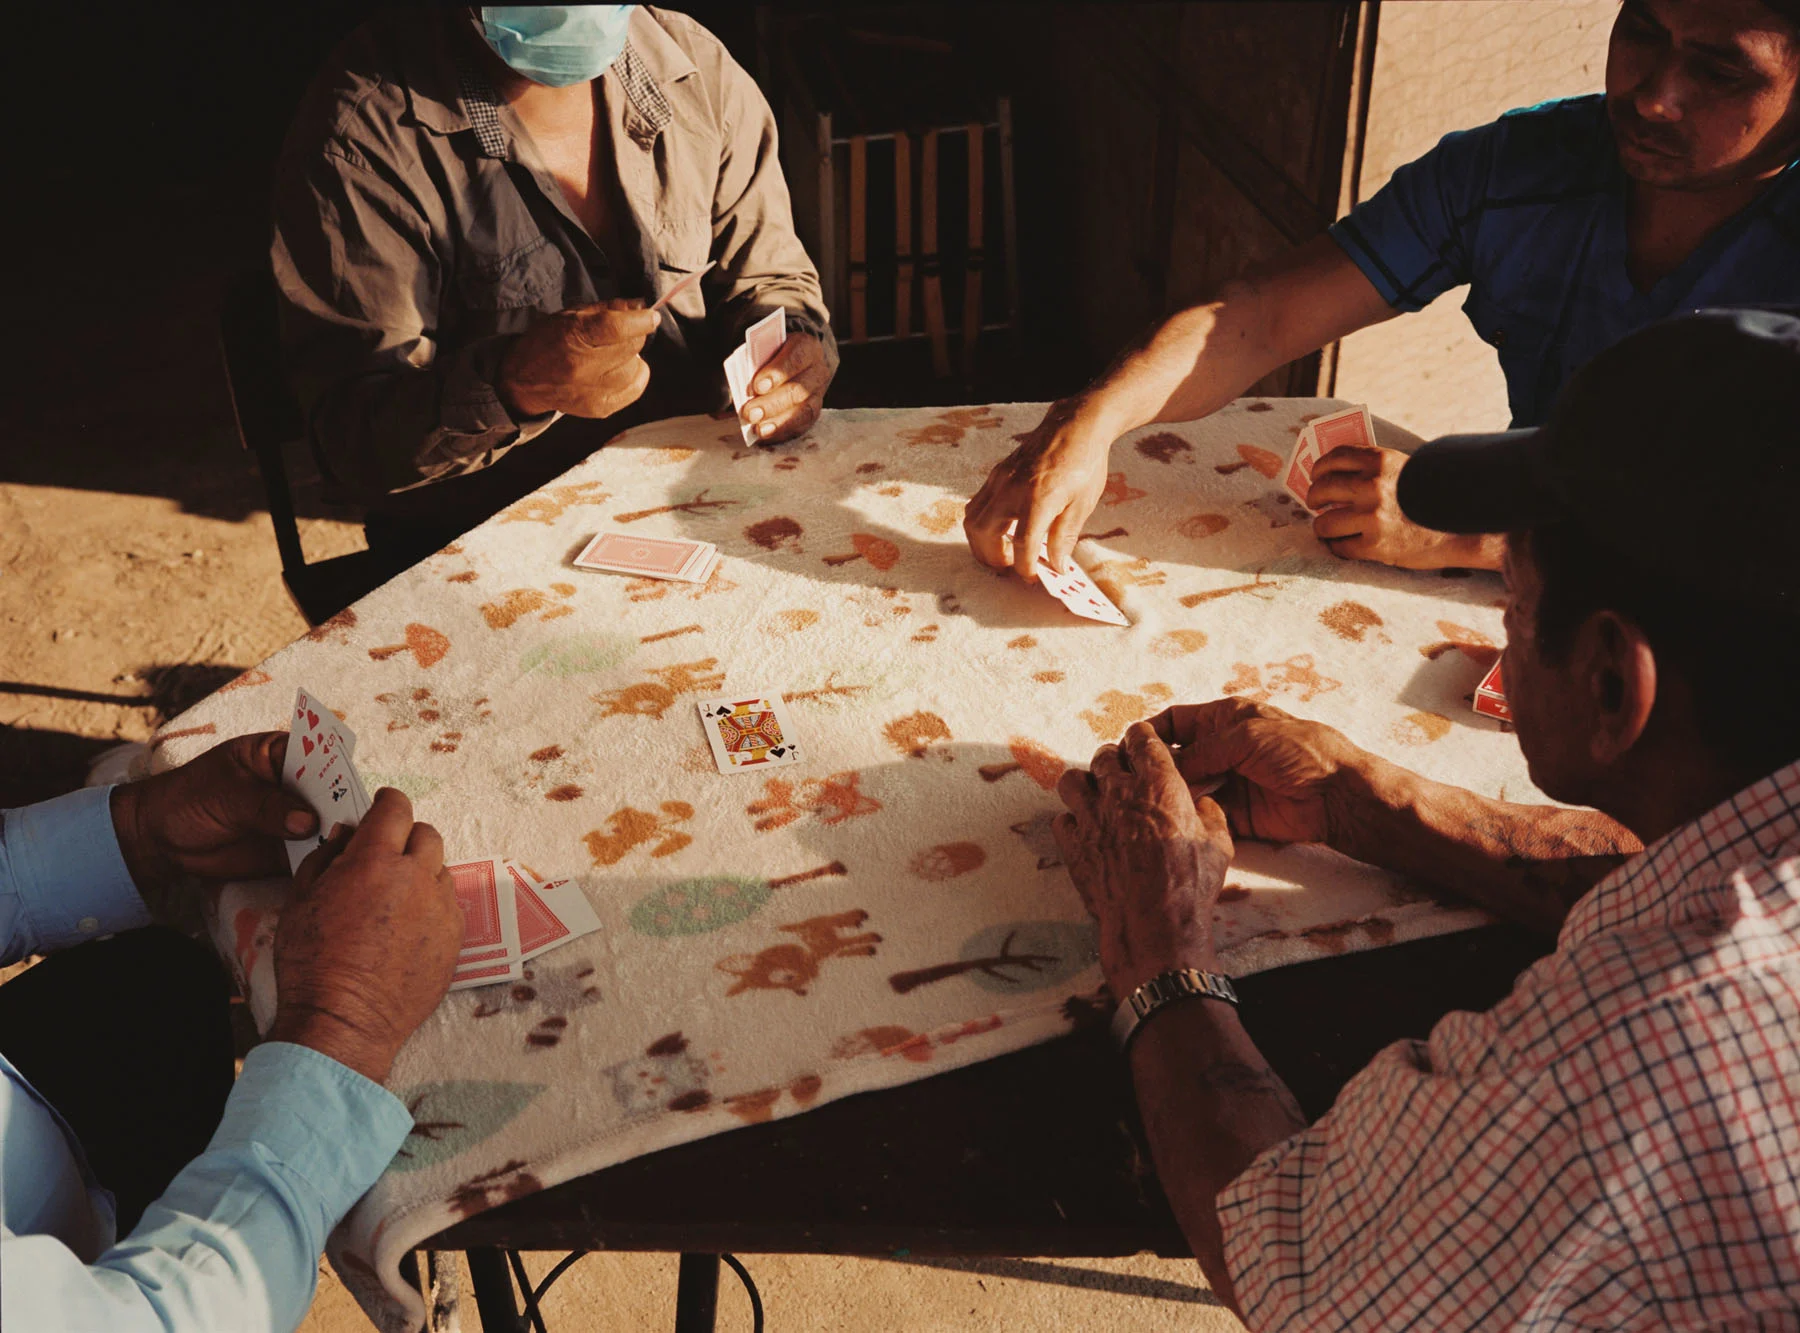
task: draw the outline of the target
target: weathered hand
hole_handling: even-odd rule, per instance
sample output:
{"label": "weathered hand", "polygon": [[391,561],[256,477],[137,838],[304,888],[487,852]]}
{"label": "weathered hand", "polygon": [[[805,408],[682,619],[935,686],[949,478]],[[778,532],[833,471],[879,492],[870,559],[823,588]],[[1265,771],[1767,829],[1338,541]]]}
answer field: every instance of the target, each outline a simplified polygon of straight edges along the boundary
{"label": "weathered hand", "polygon": [[980,562],[1000,570],[1012,566],[1027,582],[1034,582],[1039,549],[1048,541],[1051,567],[1065,570],[1084,523],[1098,504],[1106,483],[1107,465],[1113,436],[1081,415],[1073,399],[1053,404],[1043,421],[992,472],[968,504],[963,525],[971,550]]}
{"label": "weathered hand", "polygon": [[1123,998],[1152,976],[1179,966],[1216,970],[1212,939],[1212,914],[1234,851],[1225,816],[1210,799],[1194,800],[1168,749],[1146,723],[1134,723],[1119,746],[1102,746],[1088,771],[1068,769],[1057,789],[1070,812],[1057,817],[1052,831],[1080,895],[1098,921],[1101,966],[1113,995]]}
{"label": "weathered hand", "polygon": [[808,333],[792,333],[772,360],[757,373],[752,382],[752,397],[745,402],[740,419],[754,426],[759,442],[769,444],[781,443],[801,435],[818,419],[831,377],[823,344]]}
{"label": "weathered hand", "polygon": [[110,799],[113,821],[127,869],[155,915],[165,915],[167,892],[182,875],[214,880],[261,877],[286,871],[282,839],[307,836],[317,828],[317,818],[301,799],[281,788],[280,776],[287,740],[285,732],[243,735],[217,745],[180,768],[114,788]]}
{"label": "weathered hand", "polygon": [[413,821],[410,800],[393,788],[378,790],[367,815],[353,834],[339,833],[303,861],[277,928],[274,951],[278,1010],[268,1037],[310,1046],[377,1081],[384,1080],[401,1045],[436,1007],[448,988],[463,938],[464,921],[445,862],[441,838],[431,826]]}
{"label": "weathered hand", "polygon": [[501,362],[498,389],[505,404],[519,417],[535,417],[554,410],[578,417],[601,418],[613,415],[638,399],[649,385],[650,371],[640,352],[658,327],[660,316],[635,301],[613,300],[543,316],[515,338]]}
{"label": "weathered hand", "polygon": [[1479,538],[1439,532],[1420,527],[1403,516],[1395,497],[1396,479],[1409,456],[1389,449],[1342,446],[1323,456],[1316,466],[1307,499],[1308,507],[1321,511],[1313,522],[1315,534],[1340,558],[1362,559],[1417,570],[1453,567],[1496,569],[1499,553],[1494,543]]}
{"label": "weathered hand", "polygon": [[1358,747],[1332,727],[1292,716],[1271,706],[1229,696],[1208,704],[1173,706],[1147,723],[1173,750],[1177,767],[1187,781],[1196,784],[1224,775],[1227,781],[1214,795],[1236,835],[1264,841],[1324,843],[1351,854],[1362,802],[1382,761]]}

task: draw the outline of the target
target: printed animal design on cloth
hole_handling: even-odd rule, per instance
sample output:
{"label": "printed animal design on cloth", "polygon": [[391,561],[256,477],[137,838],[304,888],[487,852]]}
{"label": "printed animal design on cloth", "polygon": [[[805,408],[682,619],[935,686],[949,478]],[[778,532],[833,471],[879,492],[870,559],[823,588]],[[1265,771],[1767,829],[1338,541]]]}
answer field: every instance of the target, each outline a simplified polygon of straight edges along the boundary
{"label": "printed animal design on cloth", "polygon": [[241,673],[215,691],[219,694],[269,683],[274,679],[270,674],[259,669],[252,668]]}
{"label": "printed animal design on cloth", "polygon": [[358,623],[358,618],[354,608],[346,608],[311,629],[304,637],[308,642],[317,643],[335,642],[346,645]]}
{"label": "printed animal design on cloth", "polygon": [[1256,511],[1269,520],[1269,529],[1281,528],[1300,521],[1307,521],[1307,516],[1284,490],[1256,497],[1242,502],[1245,506]]}
{"label": "printed animal design on cloth", "polygon": [[418,1170],[451,1159],[486,1139],[517,1117],[545,1089],[545,1084],[500,1081],[454,1080],[415,1085],[399,1093],[415,1123],[388,1169],[400,1172]]}
{"label": "printed animal design on cloth", "polygon": [[448,1198],[448,1206],[459,1215],[466,1218],[502,1203],[518,1199],[543,1188],[541,1181],[528,1170],[529,1163],[513,1158],[500,1166],[467,1181],[457,1187]]}
{"label": "printed animal design on cloth", "polygon": [[820,779],[808,779],[801,782],[772,777],[766,780],[764,797],[746,806],[746,812],[753,817],[755,831],[766,832],[785,827],[810,813],[825,826],[834,826],[852,818],[882,810],[882,803],[859,791],[860,771],[848,770]]}
{"label": "printed animal design on cloth", "polygon": [[659,804],[661,815],[627,806],[609,815],[606,831],[592,830],[583,836],[583,841],[596,866],[615,865],[635,848],[652,841],[656,843],[650,853],[655,859],[672,855],[689,845],[693,840],[689,834],[672,827],[692,819],[695,807],[685,802],[670,799]]}
{"label": "printed animal design on cloth", "polygon": [[1175,659],[1189,655],[1205,647],[1208,641],[1207,635],[1200,630],[1178,629],[1165,632],[1152,641],[1148,646],[1153,655],[1167,659]]}
{"label": "printed animal design on cloth", "polygon": [[1092,922],[1026,921],[989,926],[964,941],[956,960],[890,975],[889,985],[898,995],[952,978],[963,978],[984,989],[1005,995],[1050,988],[1098,963],[1097,931]]}
{"label": "printed animal design on cloth", "polygon": [[1061,757],[1029,738],[1011,737],[1008,746],[1013,762],[982,765],[977,772],[985,782],[993,783],[1015,772],[1023,772],[1033,783],[1046,790],[1053,790],[1066,767]]}
{"label": "printed animal design on cloth", "polygon": [[869,684],[842,684],[837,679],[838,674],[835,670],[828,673],[825,680],[821,685],[807,689],[789,692],[784,696],[788,703],[809,702],[828,702],[833,704],[855,699],[871,690],[873,686]]}
{"label": "printed animal design on cloth", "polygon": [[1173,698],[1173,690],[1165,683],[1144,684],[1137,693],[1109,690],[1102,693],[1096,701],[1096,709],[1083,711],[1079,714],[1095,735],[1103,740],[1116,740],[1131,723],[1150,715]]}
{"label": "printed animal design on cloth", "polygon": [[527,496],[501,512],[498,520],[503,523],[534,522],[550,526],[560,520],[567,510],[575,507],[599,505],[610,498],[597,480],[578,483],[548,486]]}
{"label": "printed animal design on cloth", "polygon": [[902,442],[912,445],[930,445],[958,447],[969,429],[1000,429],[1005,420],[984,406],[954,408],[939,414],[935,422],[922,427],[898,432],[898,437]]}
{"label": "printed animal design on cloth", "polygon": [[901,554],[899,547],[891,541],[880,537],[862,533],[853,533],[851,537],[852,552],[826,556],[822,558],[826,565],[836,567],[864,558],[875,570],[884,571],[891,569],[899,562]]}
{"label": "printed animal design on cloth", "polygon": [[891,623],[891,619],[906,617],[912,614],[913,608],[901,596],[897,588],[885,587],[860,588],[844,597],[846,602],[864,612],[863,624],[871,628]]}
{"label": "printed animal design on cloth", "polygon": [[724,672],[717,670],[717,658],[710,658],[651,669],[647,673],[654,679],[594,695],[593,700],[601,705],[603,718],[623,716],[645,716],[660,719],[682,694],[709,693],[723,689],[726,677]]}
{"label": "printed animal design on cloth", "polygon": [[738,498],[711,498],[709,488],[700,491],[689,500],[643,510],[615,515],[613,521],[620,524],[628,524],[645,518],[667,514],[702,515],[744,504],[745,500]]}
{"label": "printed animal design on cloth", "polygon": [[1108,597],[1116,602],[1122,599],[1124,589],[1130,587],[1157,587],[1167,582],[1167,572],[1153,568],[1147,556],[1128,561],[1107,561],[1095,566],[1089,573],[1091,579]]}
{"label": "printed animal design on cloth", "polygon": [[821,618],[820,613],[814,610],[803,608],[794,608],[776,612],[772,618],[764,622],[764,628],[768,633],[778,636],[785,636],[802,632],[818,623]]}
{"label": "printed animal design on cloth", "polygon": [[[1284,464],[1281,456],[1271,451],[1247,444],[1237,444],[1236,451],[1243,463],[1247,465],[1267,479],[1275,479]],[[1223,473],[1227,470],[1224,466],[1215,470]]]}
{"label": "printed animal design on cloth", "polygon": [[986,863],[986,850],[974,842],[960,841],[932,846],[917,853],[909,862],[908,869],[915,877],[935,882],[947,880],[971,872]]}
{"label": "printed animal design on cloth", "polygon": [[942,718],[930,712],[920,711],[893,720],[883,727],[883,734],[891,745],[901,753],[911,758],[924,758],[935,744],[953,739],[949,726]]}
{"label": "printed animal design on cloth", "polygon": [[1131,486],[1128,482],[1126,473],[1121,470],[1108,473],[1100,499],[1101,506],[1112,506],[1131,502],[1141,498],[1149,493],[1145,490]]}
{"label": "printed animal design on cloth", "polygon": [[486,696],[470,700],[440,701],[429,688],[420,686],[409,690],[388,692],[375,696],[375,701],[383,705],[389,716],[387,727],[388,732],[410,730],[416,726],[430,729],[437,733],[429,748],[436,753],[455,753],[468,730],[487,721],[493,715]]}
{"label": "printed animal design on cloth", "polygon": [[1230,519],[1222,513],[1202,512],[1183,519],[1176,525],[1176,531],[1180,536],[1192,540],[1200,540],[1215,535],[1230,526]]}
{"label": "printed animal design on cloth", "polygon": [[816,1099],[824,1081],[816,1073],[796,1077],[784,1087],[772,1087],[723,1097],[721,1105],[747,1124],[764,1123],[771,1119],[774,1111],[784,1093],[790,1096],[802,1110]]}
{"label": "printed animal design on cloth", "polygon": [[1399,743],[1413,746],[1426,745],[1441,739],[1450,732],[1452,724],[1450,719],[1441,714],[1430,711],[1413,711],[1392,725],[1390,735]]}
{"label": "printed animal design on cloth", "polygon": [[375,661],[385,661],[402,653],[411,652],[420,668],[427,669],[435,665],[445,657],[450,650],[451,642],[445,635],[429,626],[417,623],[410,623],[405,626],[403,643],[368,649],[368,656]]}
{"label": "printed animal design on cloth", "polygon": [[602,998],[595,967],[590,963],[579,963],[568,969],[547,965],[540,960],[525,965],[521,980],[506,987],[501,997],[495,999],[491,993],[495,988],[484,989],[484,997],[471,1012],[471,1019],[481,1020],[509,1012],[544,1013],[523,1037],[526,1052],[551,1048],[559,1043],[573,1011],[600,1003]]}
{"label": "printed animal design on cloth", "polygon": [[935,535],[944,535],[961,523],[966,509],[966,502],[949,499],[939,499],[914,519],[922,529]]}
{"label": "printed animal design on cloth", "polygon": [[555,802],[566,802],[580,799],[586,792],[581,782],[586,781],[593,770],[592,763],[570,754],[559,744],[550,744],[532,752],[528,757],[521,784],[526,791],[540,791],[545,799]]}
{"label": "printed animal design on cloth", "polygon": [[736,924],[759,912],[776,889],[824,878],[843,876],[849,872],[843,862],[835,861],[806,871],[767,880],[731,875],[708,876],[674,883],[655,890],[640,900],[629,915],[629,923],[637,933],[660,938],[696,935]]}
{"label": "printed animal design on cloth", "polygon": [[998,1014],[968,1020],[958,1025],[932,1033],[918,1033],[900,1025],[880,1025],[863,1029],[839,1039],[830,1052],[833,1059],[851,1059],[870,1054],[888,1057],[898,1056],[910,1062],[925,1063],[932,1061],[935,1050],[950,1046],[963,1039],[997,1030],[1005,1024]]}
{"label": "printed animal design on cloth", "polygon": [[1502,649],[1492,638],[1478,631],[1439,619],[1435,625],[1445,637],[1444,641],[1421,646],[1419,652],[1428,660],[1435,661],[1448,652],[1459,651],[1469,660],[1485,669],[1499,659]]}
{"label": "printed animal design on cloth", "polygon": [[726,594],[736,590],[740,585],[724,576],[725,562],[719,561],[705,584],[678,583],[650,577],[637,578],[626,584],[627,599],[634,603],[660,600],[670,596],[684,596],[690,600],[698,600],[704,597]]}
{"label": "printed animal design on cloth", "polygon": [[753,955],[732,955],[716,963],[716,969],[738,978],[725,993],[728,998],[752,990],[787,990],[804,997],[810,984],[818,978],[823,962],[836,957],[873,957],[882,937],[872,932],[846,936],[840,932],[858,929],[870,915],[859,908],[840,913],[816,917],[778,928],[797,937],[799,941],[774,944]]}
{"label": "printed animal design on cloth", "polygon": [[1027,820],[1009,825],[1010,831],[1020,838],[1028,851],[1036,856],[1036,869],[1044,870],[1062,865],[1060,849],[1056,845],[1052,827],[1058,811],[1044,811]]}
{"label": "printed animal design on cloth", "polygon": [[691,1053],[689,1040],[679,1030],[657,1039],[646,1048],[643,1056],[606,1067],[600,1073],[610,1078],[615,1101],[630,1114],[641,1115],[665,1109],[686,1112],[698,1111],[711,1104],[710,1080],[713,1072],[707,1061]]}
{"label": "printed animal design on cloth", "polygon": [[1234,663],[1234,676],[1221,687],[1221,693],[1241,696],[1256,702],[1268,702],[1276,693],[1297,692],[1299,702],[1309,702],[1319,694],[1337,690],[1342,682],[1319,675],[1311,654],[1300,654],[1285,660],[1259,667],[1246,663]]}
{"label": "printed animal design on cloth", "polygon": [[[517,589],[509,591],[496,601],[481,605],[480,611],[489,627],[495,630],[507,629],[524,617],[540,611],[537,620],[548,621],[574,613],[574,607],[566,603],[577,591],[575,585],[564,582],[552,582],[548,592],[536,589]],[[553,598],[563,600],[554,603]]]}

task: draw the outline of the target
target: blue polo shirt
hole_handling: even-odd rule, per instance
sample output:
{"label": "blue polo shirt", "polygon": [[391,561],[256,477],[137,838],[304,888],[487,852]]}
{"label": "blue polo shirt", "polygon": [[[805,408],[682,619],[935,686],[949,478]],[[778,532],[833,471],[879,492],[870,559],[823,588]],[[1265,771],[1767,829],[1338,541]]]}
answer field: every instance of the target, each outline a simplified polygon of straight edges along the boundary
{"label": "blue polo shirt", "polygon": [[1800,161],[1791,165],[1756,201],[1711,234],[1682,265],[1644,293],[1634,288],[1626,269],[1625,197],[1628,180],[1619,163],[1602,95],[1591,95],[1515,110],[1488,125],[1447,135],[1429,153],[1397,170],[1387,185],[1331,228],[1331,234],[1391,306],[1414,312],[1454,286],[1472,285],[1464,308],[1480,337],[1496,349],[1506,379],[1514,427],[1541,424],[1564,381],[1591,357],[1640,327],[1681,312],[1720,306],[1800,303]]}

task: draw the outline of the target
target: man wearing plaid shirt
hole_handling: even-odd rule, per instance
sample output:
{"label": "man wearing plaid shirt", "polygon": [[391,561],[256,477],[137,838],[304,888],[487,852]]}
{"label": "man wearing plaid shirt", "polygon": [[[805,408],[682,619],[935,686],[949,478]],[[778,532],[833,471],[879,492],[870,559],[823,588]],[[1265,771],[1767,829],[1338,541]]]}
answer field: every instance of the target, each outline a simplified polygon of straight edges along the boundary
{"label": "man wearing plaid shirt", "polygon": [[[1077,884],[1100,923],[1101,953],[1151,1147],[1170,1201],[1213,1287],[1256,1329],[1800,1329],[1800,564],[1790,528],[1800,505],[1800,317],[1739,309],[1684,316],[1631,335],[1575,376],[1540,429],[1432,442],[1400,472],[1398,502],[1411,521],[1452,533],[1508,533],[1505,690],[1534,783],[1572,808],[1500,803],[1433,782],[1360,750],[1338,731],[1238,699],[1168,710],[1064,777],[1057,835]],[[1557,932],[1557,944],[1491,1012],[1450,1014],[1428,1036],[1385,1049],[1311,1126],[1239,1024],[1228,980],[1218,977],[1210,919],[1236,837],[1323,843]]]}

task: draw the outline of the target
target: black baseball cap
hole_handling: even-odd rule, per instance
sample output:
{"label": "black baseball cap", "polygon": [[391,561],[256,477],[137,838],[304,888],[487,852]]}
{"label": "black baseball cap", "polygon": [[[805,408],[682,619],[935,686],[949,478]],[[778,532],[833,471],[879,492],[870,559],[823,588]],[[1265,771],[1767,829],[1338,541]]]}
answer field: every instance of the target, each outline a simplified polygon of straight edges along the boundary
{"label": "black baseball cap", "polygon": [[1542,427],[1490,434],[1445,436],[1421,446],[1399,473],[1396,498],[1405,516],[1424,527],[1455,533],[1501,533],[1565,522],[1648,577],[1661,577],[1716,601],[1800,617],[1800,308],[1731,308],[1683,314],[1637,331],[1595,357],[1567,381]]}

